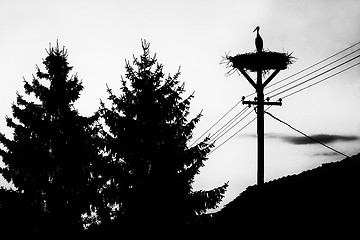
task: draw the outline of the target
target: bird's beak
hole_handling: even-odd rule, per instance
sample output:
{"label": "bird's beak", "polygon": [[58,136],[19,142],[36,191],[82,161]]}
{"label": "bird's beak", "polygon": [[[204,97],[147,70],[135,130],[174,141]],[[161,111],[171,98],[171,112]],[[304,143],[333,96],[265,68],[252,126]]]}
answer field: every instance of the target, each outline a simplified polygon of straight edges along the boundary
{"label": "bird's beak", "polygon": [[254,32],[258,29],[256,28],[252,31]]}

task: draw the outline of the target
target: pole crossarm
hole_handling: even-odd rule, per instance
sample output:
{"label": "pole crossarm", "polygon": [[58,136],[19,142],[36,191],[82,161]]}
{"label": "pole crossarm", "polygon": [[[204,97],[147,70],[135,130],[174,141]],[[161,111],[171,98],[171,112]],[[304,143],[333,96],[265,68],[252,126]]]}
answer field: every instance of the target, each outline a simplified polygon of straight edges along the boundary
{"label": "pole crossarm", "polygon": [[[268,102],[264,101],[263,104],[266,105],[273,105],[282,106],[282,102],[281,101],[273,102]],[[258,101],[244,101],[246,100],[242,101],[242,102],[244,105],[247,104],[251,105],[255,105],[259,104]]]}

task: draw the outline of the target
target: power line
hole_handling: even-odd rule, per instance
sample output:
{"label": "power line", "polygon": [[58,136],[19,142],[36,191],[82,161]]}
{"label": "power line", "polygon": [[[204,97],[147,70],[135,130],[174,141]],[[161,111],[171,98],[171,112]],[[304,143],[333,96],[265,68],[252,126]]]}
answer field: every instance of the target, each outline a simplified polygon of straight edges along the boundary
{"label": "power line", "polygon": [[[326,80],[352,68],[360,64],[360,62],[355,64],[354,64],[349,67],[346,68],[327,77],[309,85],[303,88],[289,94],[281,98],[283,98],[283,99],[288,97],[294,94],[304,90],[308,88]],[[227,142],[245,128],[257,118],[256,116],[254,119],[253,119],[243,127],[239,130],[233,134],[229,137],[223,142],[213,150],[210,153],[210,154],[219,148]],[[224,133],[217,137],[213,142],[217,141],[233,128],[237,125],[251,113],[252,111],[251,112],[237,122],[229,129]],[[264,112],[269,114],[270,113],[266,112],[271,106],[269,106]],[[325,146],[333,150],[338,151],[326,145]],[[337,152],[345,156],[348,156],[340,152]],[[348,61],[350,61],[360,56],[360,55],[350,60]],[[301,132],[299,133],[303,134],[307,136],[307,135]],[[318,143],[323,144],[324,146],[324,144],[320,142]],[[294,130],[298,131],[299,130],[294,129]],[[339,66],[339,65],[335,67],[335,68]],[[292,128],[290,125],[288,126]],[[286,124],[285,121],[284,124]],[[318,142],[319,141],[315,140],[316,141]],[[310,78],[313,79],[315,78]],[[310,80],[305,80],[308,81]]]}
{"label": "power line", "polygon": [[355,46],[359,44],[360,44],[360,41],[356,43],[334,54],[312,65],[306,68],[291,75],[277,82],[272,83],[274,84],[270,84],[265,88],[271,88],[271,87],[276,85],[282,82],[299,74],[316,66],[338,55]]}
{"label": "power line", "polygon": [[[233,134],[230,136],[214,149],[209,153],[209,155],[219,148],[227,142],[232,138],[234,137],[243,130],[254,121],[257,119],[257,116],[255,117],[245,125]],[[251,112],[247,114],[244,118],[246,117],[253,112],[255,111],[253,109]],[[273,106],[269,106],[265,111],[266,111],[272,107]],[[239,122],[235,124],[232,128],[236,126],[236,125],[241,122],[239,120]],[[219,138],[216,140],[217,141]]]}
{"label": "power line", "polygon": [[[281,98],[283,98],[283,99],[288,97],[294,94],[304,90],[319,83],[324,81],[356,66],[360,64],[360,61],[359,63],[353,64],[353,65],[333,74],[327,77],[309,85],[305,87],[287,95]],[[252,120],[242,128],[236,132],[228,138],[211,152],[211,153],[220,147],[245,128],[246,127],[252,122],[256,119],[256,117]],[[232,129],[248,116],[251,112],[237,122],[229,129],[224,133],[220,135],[218,134],[213,142],[214,143],[217,141]],[[341,64],[340,64],[329,70],[327,72],[336,68],[350,61],[351,61],[360,56],[360,55],[359,55]],[[317,76],[314,77],[303,82],[297,85],[297,86],[314,79]],[[225,128],[225,129],[229,127],[234,121],[230,120],[227,124],[231,121],[230,125]],[[243,113],[244,108],[240,113]],[[279,94],[285,92],[284,90],[283,92],[277,94]],[[318,76],[322,75],[323,74],[319,74]],[[222,128],[224,128],[225,124]]]}
{"label": "power line", "polygon": [[[211,138],[215,137],[215,141],[217,141],[247,117],[249,114],[237,122],[232,126],[231,125],[245,113],[245,107],[231,119],[228,121],[219,129],[213,134],[209,137]],[[314,67],[338,55],[359,44],[360,44],[360,41],[328,57],[310,66],[287,77],[266,87],[267,88],[274,86],[289,79]],[[288,91],[305,83],[315,79],[320,76],[337,68],[351,61],[360,56],[359,55],[322,73],[319,74],[296,85],[278,93],[274,94],[272,97],[279,95]],[[203,137],[217,125],[239,105],[243,101],[240,100],[231,108],[218,120],[198,138],[189,146],[191,147]],[[295,94],[319,83],[324,81],[345,71],[359,64],[357,63],[332,75],[320,80],[305,87],[289,94],[282,98],[285,98]],[[346,55],[309,73],[298,79],[289,83],[280,88],[282,88],[302,79],[307,76],[320,70],[360,50],[360,48]],[[231,136],[215,149],[217,149],[226,142],[232,138]],[[273,89],[271,92],[265,93],[268,94],[277,91]],[[246,96],[246,98],[251,96],[256,93],[253,93]],[[243,128],[237,132],[232,136],[234,136],[243,129]],[[249,122],[244,128],[250,124]],[[256,118],[251,121],[252,123]]]}
{"label": "power line", "polygon": [[[324,78],[307,86],[289,94],[281,98],[283,98],[283,99],[295,94],[306,89],[322,82],[326,80],[352,68],[360,64],[360,62],[358,62],[342,70]],[[247,124],[228,138],[218,146],[212,151],[210,153],[214,152],[217,149],[227,142],[241,131],[256,119],[256,117],[253,119]],[[230,129],[220,136],[214,141],[213,142],[217,141],[238,124],[246,117],[251,113],[251,112],[248,114],[243,118],[231,127]],[[320,142],[319,143],[347,157],[348,156]],[[351,59],[342,64],[344,64],[360,56],[360,54],[352,59]],[[265,110],[265,113],[269,114],[271,113],[266,112],[271,106],[270,106]],[[302,135],[303,134],[308,137],[307,135],[299,131]],[[341,65],[339,65],[331,69],[334,69]],[[307,80],[303,82],[306,82],[310,80]],[[293,130],[297,131],[299,130],[295,129]],[[314,76],[311,80],[315,78]],[[278,119],[276,119],[280,121],[282,120]],[[287,125],[284,121],[283,123]],[[289,124],[288,126],[292,128]],[[284,92],[286,91],[279,93],[280,94]],[[277,95],[279,94],[272,96],[273,97]],[[318,142],[317,140],[314,141]],[[272,117],[274,117],[273,114]]]}
{"label": "power line", "polygon": [[[359,57],[360,57],[360,55],[358,55],[353,58],[338,65],[328,70],[317,75],[298,84],[285,90],[270,97],[271,98],[278,95],[290,90],[295,87],[299,86],[324,74],[333,70],[340,66],[341,66]],[[286,95],[283,99],[292,95],[296,93],[304,90],[308,88],[326,80],[343,72],[359,64],[360,64],[360,63],[357,63],[353,65],[333,74],[327,77],[309,85],[290,94]],[[217,141],[238,124],[246,117],[249,115],[249,114],[236,123],[229,129],[224,133],[219,136],[218,134],[217,137],[213,142]],[[229,140],[238,133],[238,132],[228,138],[225,142],[220,145],[222,145]],[[359,50],[359,49],[355,51],[353,52],[355,52]],[[334,61],[335,62],[339,60],[341,59]],[[349,54],[345,56],[345,57],[349,55]],[[330,63],[331,64],[334,62]],[[330,64],[326,65],[327,66]]]}
{"label": "power line", "polygon": [[276,117],[270,113],[266,111],[263,111],[267,114],[276,120],[282,123],[299,133],[315,142],[316,142],[333,151],[346,157],[350,157],[349,156],[329,146],[311,137],[297,129],[291,126],[291,125]]}
{"label": "power line", "polygon": [[[270,91],[266,93],[265,94],[265,95],[269,95],[271,93],[276,92],[276,91],[281,89],[285,87],[302,79],[308,76],[325,68],[341,60],[358,51],[360,51],[360,48],[348,54],[329,63],[319,68],[318,68],[311,72],[306,74],[305,75],[290,82],[284,85]],[[323,74],[327,72],[322,73]]]}
{"label": "power line", "polygon": [[249,108],[245,107],[243,109],[232,118],[219,129],[213,134],[210,137],[210,139],[217,139],[220,134],[222,133],[228,128],[236,121],[246,112],[247,112]]}
{"label": "power line", "polygon": [[214,143],[221,138],[232,129],[242,121],[249,115],[255,110],[253,110],[251,111],[242,118],[227,130],[220,135],[217,135],[215,139],[212,142]]}
{"label": "power line", "polygon": [[[317,75],[299,83],[282,91],[271,96],[268,98],[272,98],[286,92],[291,90],[292,89],[304,84],[314,79],[319,77],[324,74],[329,72],[357,58],[360,57],[360,55],[358,55],[340,64],[336,65],[336,66],[329,69],[321,73],[317,74]],[[346,70],[349,69],[348,67]],[[344,71],[339,71],[342,72]]]}
{"label": "power line", "polygon": [[202,138],[212,129],[223,119],[236,107],[243,101],[241,100],[240,100],[218,120],[208,129],[199,137],[189,146],[191,147],[195,144]]}
{"label": "power line", "polygon": [[[267,89],[279,84],[280,83],[285,81],[310,69],[332,58],[350,49],[359,44],[360,44],[360,41],[356,43],[334,54],[312,65],[289,76],[279,81],[269,85],[264,88]],[[318,71],[323,68],[332,64],[354,53],[355,52],[360,50],[360,49],[358,49],[338,59],[326,65],[315,70],[309,74],[304,75],[304,76],[299,78],[298,80],[299,80],[313,73]],[[246,96],[246,98],[256,94],[256,92],[254,92]],[[294,82],[293,80],[292,82],[284,85],[285,86],[290,84]],[[276,90],[272,90],[271,92],[272,92]],[[269,94],[270,92],[269,92],[265,94]],[[296,79],[295,83],[297,81]]]}
{"label": "power line", "polygon": [[324,81],[329,79],[330,78],[335,76],[354,67],[360,64],[360,62],[357,63],[352,65],[351,66],[344,69],[329,76],[320,80],[309,85],[293,92],[289,94],[284,96],[284,97],[281,98],[284,99],[295,94],[304,90],[311,87]]}
{"label": "power line", "polygon": [[215,151],[222,146],[232,138],[244,129],[249,125],[255,120],[256,120],[257,117],[254,118],[240,129],[233,134],[229,137],[223,142],[215,148],[209,153],[209,155],[213,153]]}

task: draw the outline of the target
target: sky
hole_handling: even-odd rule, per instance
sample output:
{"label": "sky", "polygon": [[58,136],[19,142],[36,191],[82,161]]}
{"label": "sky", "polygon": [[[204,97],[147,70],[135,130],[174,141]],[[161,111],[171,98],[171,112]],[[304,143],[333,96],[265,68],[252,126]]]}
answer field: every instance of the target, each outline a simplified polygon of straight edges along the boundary
{"label": "sky", "polygon": [[[243,76],[236,73],[226,77],[227,68],[220,63],[225,54],[233,55],[254,51],[255,27],[260,25],[260,33],[264,41],[264,48],[273,51],[291,53],[297,60],[285,70],[281,71],[271,82],[283,79],[360,41],[360,1],[356,0],[271,0],[243,0],[181,0],[177,1],[159,0],[148,1],[134,0],[64,0],[60,1],[44,0],[2,0],[0,4],[0,64],[1,68],[0,93],[0,132],[11,137],[11,131],[6,127],[5,116],[11,116],[11,104],[16,100],[16,90],[24,94],[23,77],[29,81],[36,72],[36,65],[43,69],[42,62],[50,43],[54,46],[57,41],[68,49],[68,61],[83,82],[84,90],[76,105],[81,114],[90,115],[99,108],[100,99],[107,100],[106,84],[120,94],[120,79],[125,73],[125,60],[141,54],[141,38],[151,43],[150,51],[157,54],[158,61],[164,64],[164,73],[174,74],[181,65],[180,81],[185,83],[186,94],[196,93],[191,103],[190,117],[194,117],[202,110],[203,115],[194,132],[194,139],[200,136],[215,122],[245,95],[253,92],[252,87]],[[360,153],[360,113],[357,109],[360,102],[360,67],[357,66],[324,82],[283,100],[283,105],[273,107],[268,111],[292,126],[348,155]],[[229,181],[229,188],[219,209],[237,196],[249,186],[256,184],[256,164],[257,158],[256,125],[255,121],[211,154],[195,180],[194,189],[211,189]],[[317,167],[324,163],[340,160],[344,158],[321,145],[315,144],[283,124],[265,114],[265,182]],[[217,146],[254,117],[253,113],[214,145]],[[231,117],[243,108],[240,103],[227,117]],[[9,186],[4,180],[0,179],[0,185]],[[209,133],[216,131],[215,127]]]}

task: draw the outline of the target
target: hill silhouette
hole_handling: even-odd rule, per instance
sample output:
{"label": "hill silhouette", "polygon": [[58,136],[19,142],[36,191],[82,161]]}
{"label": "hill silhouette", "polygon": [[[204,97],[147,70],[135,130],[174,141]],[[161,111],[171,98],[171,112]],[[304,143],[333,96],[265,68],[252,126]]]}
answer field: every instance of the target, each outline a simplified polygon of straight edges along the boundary
{"label": "hill silhouette", "polygon": [[299,174],[286,176],[266,183],[262,186],[250,186],[235,199],[224,207],[222,210],[215,214],[213,223],[220,229],[232,232],[247,226],[290,226],[312,225],[333,226],[352,226],[359,223],[360,205],[360,199],[359,188],[360,180],[359,176],[360,164],[360,153],[351,157],[343,159],[342,161],[324,164],[317,168],[305,171]]}

